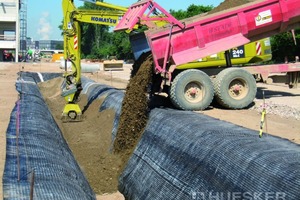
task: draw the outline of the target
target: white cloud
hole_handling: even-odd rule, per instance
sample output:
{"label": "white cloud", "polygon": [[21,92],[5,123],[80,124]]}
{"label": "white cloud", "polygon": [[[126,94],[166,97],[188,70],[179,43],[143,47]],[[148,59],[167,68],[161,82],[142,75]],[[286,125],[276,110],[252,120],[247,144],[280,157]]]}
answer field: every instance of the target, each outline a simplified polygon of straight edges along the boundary
{"label": "white cloud", "polygon": [[37,31],[38,35],[40,35],[41,40],[49,40],[51,32],[52,32],[52,27],[50,23],[49,22],[49,12],[44,12],[43,11],[42,16],[39,20],[39,27]]}

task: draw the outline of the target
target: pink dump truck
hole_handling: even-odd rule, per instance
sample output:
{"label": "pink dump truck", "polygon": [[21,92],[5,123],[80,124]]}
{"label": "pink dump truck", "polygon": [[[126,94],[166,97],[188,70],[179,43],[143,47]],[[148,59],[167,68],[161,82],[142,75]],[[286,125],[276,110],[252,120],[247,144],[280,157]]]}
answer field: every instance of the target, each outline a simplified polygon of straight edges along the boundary
{"label": "pink dump truck", "polygon": [[[153,58],[155,74],[161,78],[154,79],[160,82],[159,87],[155,88],[153,92],[157,92],[161,91],[162,85],[167,88],[168,95],[171,101],[177,108],[185,110],[202,110],[207,108],[215,97],[217,102],[226,108],[239,109],[246,107],[254,100],[257,91],[256,80],[260,79],[266,82],[272,74],[277,73],[288,74],[289,79],[288,83],[292,86],[296,85],[299,79],[300,63],[269,65],[262,65],[243,67],[233,67],[231,63],[230,49],[274,35],[278,33],[291,30],[300,26],[300,0],[260,0],[249,3],[242,6],[209,15],[201,16],[201,15],[178,21],[164,9],[155,2],[151,0],[145,0],[132,5],[116,27],[114,31],[132,30],[136,24],[142,24],[148,26],[148,30],[141,34],[132,36],[131,42],[136,59],[143,53],[151,51]],[[217,53],[225,50],[226,66],[203,66],[194,62],[200,59]],[[162,27],[157,26],[160,21],[166,21],[169,23]],[[191,68],[191,61],[194,64]]]}

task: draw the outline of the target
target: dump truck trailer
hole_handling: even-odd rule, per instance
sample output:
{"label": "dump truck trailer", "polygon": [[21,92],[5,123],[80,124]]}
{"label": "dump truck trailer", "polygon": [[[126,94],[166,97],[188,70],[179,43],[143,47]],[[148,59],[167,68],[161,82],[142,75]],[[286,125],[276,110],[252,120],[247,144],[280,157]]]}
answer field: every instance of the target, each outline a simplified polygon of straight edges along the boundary
{"label": "dump truck trailer", "polygon": [[[238,109],[246,107],[254,100],[256,93],[256,79],[267,79],[270,74],[277,73],[292,73],[293,80],[290,83],[297,81],[298,73],[300,70],[300,63],[288,65],[289,64],[250,67],[246,68],[236,67],[231,67],[232,65],[229,50],[279,33],[291,30],[300,26],[300,10],[298,7],[300,0],[259,0],[221,12],[203,16],[200,15],[180,21],[176,19],[163,8],[155,2],[151,0],[146,0],[135,3],[131,6],[116,27],[114,31],[132,30],[136,24],[145,25],[150,29],[141,34],[132,36],[131,41],[135,58],[148,51],[152,51],[155,74],[159,75],[161,84],[152,92],[158,92],[162,90],[162,85],[168,88],[168,94],[171,101],[177,108],[187,110],[199,110],[206,109],[211,103],[214,97],[223,106],[227,108]],[[226,67],[214,66],[197,65],[197,60],[216,54],[225,50]],[[169,22],[168,26],[158,28],[154,22],[160,20]]]}

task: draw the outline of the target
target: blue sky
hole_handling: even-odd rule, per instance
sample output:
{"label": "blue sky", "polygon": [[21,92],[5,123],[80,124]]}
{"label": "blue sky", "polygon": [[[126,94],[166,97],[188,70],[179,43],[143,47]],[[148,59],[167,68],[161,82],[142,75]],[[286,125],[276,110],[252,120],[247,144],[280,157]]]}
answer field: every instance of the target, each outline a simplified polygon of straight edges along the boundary
{"label": "blue sky", "polygon": [[[63,38],[60,35],[60,31],[58,28],[62,20],[62,0],[27,0],[27,36],[32,38],[35,40],[49,40],[47,39],[59,40]],[[200,5],[211,5],[216,6],[220,4],[223,0],[216,0],[211,3],[207,0],[182,0],[174,1],[160,0],[156,0],[156,2],[169,12],[170,9],[177,10],[181,9],[184,10],[191,4]],[[127,7],[138,1],[136,0],[122,0],[124,1],[116,0],[108,0],[104,2]],[[74,0],[76,7],[83,5],[83,1],[78,0]]]}

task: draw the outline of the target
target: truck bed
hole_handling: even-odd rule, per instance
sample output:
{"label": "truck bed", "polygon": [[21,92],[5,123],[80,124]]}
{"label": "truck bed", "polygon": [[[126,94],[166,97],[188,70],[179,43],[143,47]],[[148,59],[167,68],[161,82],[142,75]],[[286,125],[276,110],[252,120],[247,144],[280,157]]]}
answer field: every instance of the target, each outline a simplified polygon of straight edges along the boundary
{"label": "truck bed", "polygon": [[[234,8],[205,16],[201,15],[186,19],[180,22],[186,23],[183,29],[181,23],[174,24],[174,20],[170,19],[173,24],[173,28],[169,27],[151,29],[145,32],[148,44],[152,52],[156,69],[161,72],[166,71],[166,63],[170,60],[170,64],[179,65],[245,44],[254,41],[280,33],[300,26],[300,10],[298,6],[300,4],[300,0],[259,0]],[[158,4],[149,0],[140,2],[131,7],[116,28],[122,30],[126,29],[131,23],[139,21],[140,18],[144,18],[144,13],[146,8],[152,7]]]}

